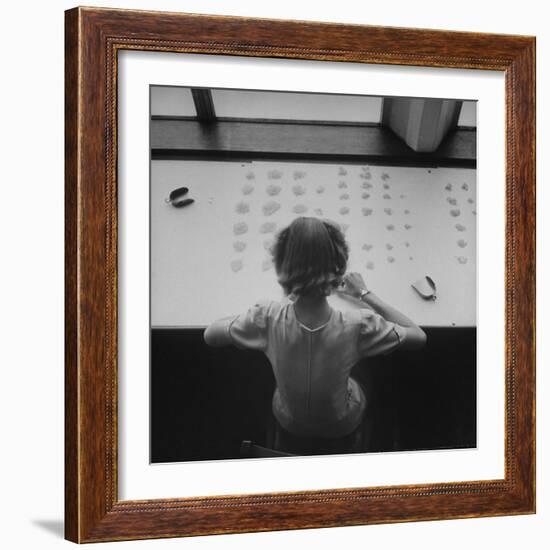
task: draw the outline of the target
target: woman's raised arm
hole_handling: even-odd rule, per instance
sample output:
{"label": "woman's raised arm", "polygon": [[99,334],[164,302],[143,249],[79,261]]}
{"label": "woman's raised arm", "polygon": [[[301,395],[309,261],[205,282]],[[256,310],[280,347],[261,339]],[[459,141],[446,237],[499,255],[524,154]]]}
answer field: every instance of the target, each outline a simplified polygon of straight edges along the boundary
{"label": "woman's raised arm", "polygon": [[376,312],[388,321],[393,322],[404,328],[405,337],[400,347],[403,349],[418,349],[425,345],[427,338],[425,333],[415,322],[398,310],[381,299],[373,292],[368,290],[362,276],[358,273],[347,273],[344,278],[344,285],[339,291],[359,299]]}

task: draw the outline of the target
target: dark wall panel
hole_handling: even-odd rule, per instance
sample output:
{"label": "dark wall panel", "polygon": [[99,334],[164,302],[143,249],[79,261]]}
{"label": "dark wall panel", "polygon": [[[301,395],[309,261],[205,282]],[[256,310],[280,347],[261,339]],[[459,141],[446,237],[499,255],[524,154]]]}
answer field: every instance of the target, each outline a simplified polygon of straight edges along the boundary
{"label": "dark wall panel", "polygon": [[[260,445],[265,444],[266,432],[270,414],[274,380],[270,365],[262,353],[231,348],[213,349],[203,344],[202,329],[154,329],[152,333],[151,404],[151,461],[164,462],[209,459],[238,458],[241,440],[250,440]],[[476,443],[476,328],[427,328],[428,346],[417,352],[400,352],[384,357],[377,357],[356,366],[353,374],[370,389],[372,433],[368,451],[381,451],[474,447]]]}

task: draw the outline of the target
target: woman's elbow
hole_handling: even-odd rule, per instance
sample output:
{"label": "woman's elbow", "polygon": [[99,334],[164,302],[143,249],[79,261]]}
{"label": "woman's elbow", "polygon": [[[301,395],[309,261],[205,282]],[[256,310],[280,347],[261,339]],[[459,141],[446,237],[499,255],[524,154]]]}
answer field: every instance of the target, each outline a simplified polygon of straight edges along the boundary
{"label": "woman's elbow", "polygon": [[203,336],[205,342],[208,346],[213,347],[222,347],[230,344],[226,336],[223,325],[218,322],[214,322],[205,329]]}
{"label": "woman's elbow", "polygon": [[425,332],[420,327],[416,326],[417,327],[410,327],[407,332],[404,344],[404,348],[411,350],[420,349],[425,346],[427,340],[427,336]]}
{"label": "woman's elbow", "polygon": [[205,343],[209,346],[213,347],[217,347],[220,345],[217,341],[216,335],[216,331],[214,330],[212,324],[205,329],[203,336]]}
{"label": "woman's elbow", "polygon": [[416,327],[415,334],[415,349],[419,349],[424,347],[426,345],[427,341],[427,336],[423,329],[419,327]]}

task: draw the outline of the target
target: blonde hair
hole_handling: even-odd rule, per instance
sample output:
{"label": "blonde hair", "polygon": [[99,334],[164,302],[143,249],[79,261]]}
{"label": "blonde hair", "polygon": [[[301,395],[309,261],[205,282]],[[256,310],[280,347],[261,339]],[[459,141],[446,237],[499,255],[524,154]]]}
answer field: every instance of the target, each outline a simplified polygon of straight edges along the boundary
{"label": "blonde hair", "polygon": [[298,217],[290,225],[279,232],[272,248],[273,259],[279,283],[287,294],[301,295],[310,294],[329,295],[333,289],[341,284],[342,278],[346,271],[349,250],[342,231],[336,223],[311,217]]}

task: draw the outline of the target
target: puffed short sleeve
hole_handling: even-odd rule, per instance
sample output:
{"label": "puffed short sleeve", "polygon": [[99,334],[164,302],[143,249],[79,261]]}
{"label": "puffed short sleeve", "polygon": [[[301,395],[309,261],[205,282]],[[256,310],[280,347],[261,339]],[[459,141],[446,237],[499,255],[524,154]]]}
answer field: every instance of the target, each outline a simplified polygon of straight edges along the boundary
{"label": "puffed short sleeve", "polygon": [[371,310],[361,308],[358,335],[358,351],[360,357],[367,357],[389,353],[397,348],[403,343],[405,336],[405,329],[401,326],[393,322],[388,321],[382,316]]}
{"label": "puffed short sleeve", "polygon": [[233,318],[228,327],[228,331],[231,341],[236,347],[244,349],[254,349],[264,351],[267,347],[267,339],[268,321],[270,302],[266,302],[262,301],[255,304],[245,312]]}

